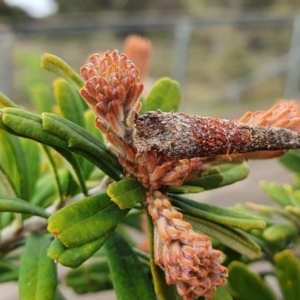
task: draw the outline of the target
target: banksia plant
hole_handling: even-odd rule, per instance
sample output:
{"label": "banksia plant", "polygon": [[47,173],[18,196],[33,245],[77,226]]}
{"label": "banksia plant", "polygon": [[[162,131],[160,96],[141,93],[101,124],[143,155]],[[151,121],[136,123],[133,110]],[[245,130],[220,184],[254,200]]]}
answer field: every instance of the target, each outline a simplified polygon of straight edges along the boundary
{"label": "banksia plant", "polygon": [[124,52],[136,66],[139,70],[140,72],[140,77],[141,79],[145,79],[148,75],[150,64],[150,60],[153,52],[152,45],[151,41],[140,36],[136,35],[130,35],[125,39],[124,44]]}
{"label": "banksia plant", "polygon": [[[62,296],[59,291],[63,283],[56,270],[58,263],[72,269],[65,278],[65,283],[79,293],[95,292],[114,288],[117,299],[215,299],[244,299],[230,278],[234,278],[241,267],[230,264],[227,282],[229,258],[232,251],[245,262],[260,258],[265,249],[257,234],[269,226],[270,220],[243,207],[223,208],[191,200],[183,195],[222,187],[244,179],[249,171],[244,161],[251,158],[283,157],[287,150],[300,147],[298,130],[299,108],[295,102],[282,102],[266,112],[248,113],[239,120],[227,120],[176,113],[180,100],[180,91],[177,83],[169,78],[163,78],[157,81],[147,97],[142,99],[143,86],[139,70],[127,55],[108,51],[103,54],[93,54],[82,68],[80,77],[67,63],[52,55],[44,54],[41,66],[63,77],[54,81],[53,113],[47,112],[38,115],[21,108],[4,95],[0,95],[0,131],[2,143],[0,147],[0,204],[2,231],[0,246],[2,267],[0,281],[19,280],[19,299],[55,299]],[[147,217],[147,241],[144,251],[138,249],[139,244],[127,230],[129,226],[144,233],[143,215]],[[19,249],[21,264],[11,264],[11,251]],[[247,267],[243,267],[243,276],[249,274]]]}

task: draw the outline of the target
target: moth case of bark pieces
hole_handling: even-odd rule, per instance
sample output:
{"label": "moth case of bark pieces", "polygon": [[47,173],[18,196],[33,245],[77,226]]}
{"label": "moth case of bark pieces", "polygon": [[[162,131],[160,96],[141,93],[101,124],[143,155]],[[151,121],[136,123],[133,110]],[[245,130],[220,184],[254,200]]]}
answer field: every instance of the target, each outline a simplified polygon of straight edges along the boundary
{"label": "moth case of bark pieces", "polygon": [[247,153],[264,150],[271,151],[280,150],[284,150],[300,148],[300,135],[293,131],[283,128],[249,125],[238,122],[222,119],[206,117],[193,116],[182,113],[166,113],[159,111],[151,112],[135,118],[135,125],[138,132],[134,139],[139,152],[156,151],[172,159],[180,160],[185,158],[204,157],[242,153]]}

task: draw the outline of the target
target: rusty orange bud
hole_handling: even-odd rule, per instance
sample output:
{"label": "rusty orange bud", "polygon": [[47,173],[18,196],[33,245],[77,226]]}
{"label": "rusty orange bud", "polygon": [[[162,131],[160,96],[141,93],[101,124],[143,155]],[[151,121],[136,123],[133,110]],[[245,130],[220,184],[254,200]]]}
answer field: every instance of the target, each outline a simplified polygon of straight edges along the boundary
{"label": "rusty orange bud", "polygon": [[96,105],[97,103],[97,101],[94,96],[90,94],[88,90],[86,88],[82,88],[80,92],[81,96],[88,102],[88,104],[92,106],[92,107]]}
{"label": "rusty orange bud", "polygon": [[106,115],[107,120],[110,125],[111,129],[112,132],[119,137],[122,138],[124,137],[125,129],[121,122],[120,121],[114,113],[110,112],[109,111]]}
{"label": "rusty orange bud", "polygon": [[153,180],[153,182],[158,180],[164,175],[165,171],[165,169],[163,165],[161,166],[157,166],[149,177],[149,179],[152,183]]}
{"label": "rusty orange bud", "polygon": [[246,153],[264,150],[272,151],[275,150],[283,150],[300,148],[300,135],[290,130],[282,128],[268,127],[248,125],[223,119],[204,117],[192,116],[181,113],[165,113],[158,111],[156,112],[149,112],[135,119],[136,127],[139,131],[136,137],[136,144],[140,152],[152,151],[156,151],[172,159],[177,159],[214,156],[219,155],[241,153]]}
{"label": "rusty orange bud", "polygon": [[125,152],[125,146],[122,140],[120,139],[115,135],[108,131],[106,135],[107,139],[118,153],[119,155],[124,156]]}
{"label": "rusty orange bud", "polygon": [[96,117],[95,123],[97,127],[102,133],[107,134],[108,130],[108,126],[106,122],[105,124],[101,119],[97,118]]}
{"label": "rusty orange bud", "polygon": [[128,161],[135,162],[135,155],[136,157],[134,149],[128,146],[127,146],[125,150],[125,157],[126,157]]}
{"label": "rusty orange bud", "polygon": [[124,113],[123,106],[122,102],[116,99],[113,99],[108,105],[108,111],[110,111],[116,115],[119,120],[120,121],[124,121]]}
{"label": "rusty orange bud", "polygon": [[98,102],[100,103],[96,103],[98,104],[94,106],[94,110],[98,117],[99,118],[100,118],[104,121],[106,121],[107,107],[103,105],[103,102]]}

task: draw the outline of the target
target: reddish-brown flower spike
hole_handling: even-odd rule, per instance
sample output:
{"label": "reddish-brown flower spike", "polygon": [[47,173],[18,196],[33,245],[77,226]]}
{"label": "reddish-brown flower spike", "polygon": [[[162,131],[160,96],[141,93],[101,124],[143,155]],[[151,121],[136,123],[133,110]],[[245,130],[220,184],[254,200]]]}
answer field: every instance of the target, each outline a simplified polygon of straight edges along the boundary
{"label": "reddish-brown flower spike", "polygon": [[117,50],[111,52],[107,51],[103,55],[95,54],[89,58],[89,62],[81,68],[81,75],[85,81],[85,85],[80,92],[83,97],[89,104],[95,112],[97,116],[102,124],[112,124],[112,130],[119,136],[125,132],[121,127],[126,126],[132,127],[131,118],[132,120],[131,112],[137,113],[140,106],[138,101],[143,89],[143,85],[140,81],[139,75],[139,71],[133,63],[129,60],[127,56],[123,54],[119,55]]}
{"label": "reddish-brown flower spike", "polygon": [[158,111],[154,112],[150,112],[136,119],[135,122],[138,133],[136,136],[136,145],[140,152],[156,151],[172,159],[178,159],[198,157],[206,157],[220,155],[226,155],[240,153],[246,153],[264,150],[272,151],[277,150],[284,150],[300,148],[300,135],[290,130],[282,128],[248,125],[238,122],[221,119],[205,117],[192,116],[182,113],[165,113]]}

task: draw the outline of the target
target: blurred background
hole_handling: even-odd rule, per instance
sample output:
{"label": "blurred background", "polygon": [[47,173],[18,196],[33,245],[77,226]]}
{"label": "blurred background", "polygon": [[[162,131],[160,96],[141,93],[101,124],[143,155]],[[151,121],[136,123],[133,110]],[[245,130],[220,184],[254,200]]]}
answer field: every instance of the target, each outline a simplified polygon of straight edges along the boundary
{"label": "blurred background", "polygon": [[[280,99],[298,99],[300,78],[300,0],[172,0],[129,0],[125,1],[117,0],[0,0],[0,90],[19,104],[29,107],[34,100],[45,101],[52,97],[51,84],[55,76],[40,68],[39,63],[41,55],[46,52],[57,55],[68,62],[77,71],[87,60],[88,56],[94,53],[117,49],[124,52],[124,41],[128,35],[137,34],[152,41],[152,52],[149,73],[145,79],[146,91],[150,89],[151,84],[161,77],[169,76],[180,82],[183,99],[180,111],[200,115],[227,118],[238,118],[249,110],[267,109]],[[274,160],[249,162],[251,171],[248,179],[230,186],[196,195],[200,201],[227,206],[246,201],[271,204],[260,190],[259,183],[261,179],[282,183],[291,182],[290,175]],[[7,300],[17,299],[15,287],[7,285],[12,294],[7,291],[0,296]],[[69,294],[69,299],[80,299],[67,289],[65,295]],[[113,295],[103,295],[101,299],[115,299]],[[98,299],[95,294],[83,299]]]}
{"label": "blurred background", "polygon": [[300,0],[240,0],[187,0],[154,0],[150,1],[132,0],[125,1],[113,0],[75,0],[71,1],[53,0],[0,0],[0,89],[19,103],[27,105],[31,96],[31,92],[40,84],[51,81],[54,77],[39,68],[40,56],[45,52],[54,54],[65,60],[77,70],[84,64],[90,54],[117,49],[122,53],[124,39],[130,34],[138,34],[151,40],[153,47],[149,77],[150,83],[163,76],[169,76],[179,81],[183,92],[182,111],[190,113],[230,118],[240,117],[246,110],[269,108],[279,98],[297,98],[299,93],[300,71],[300,17]]}

